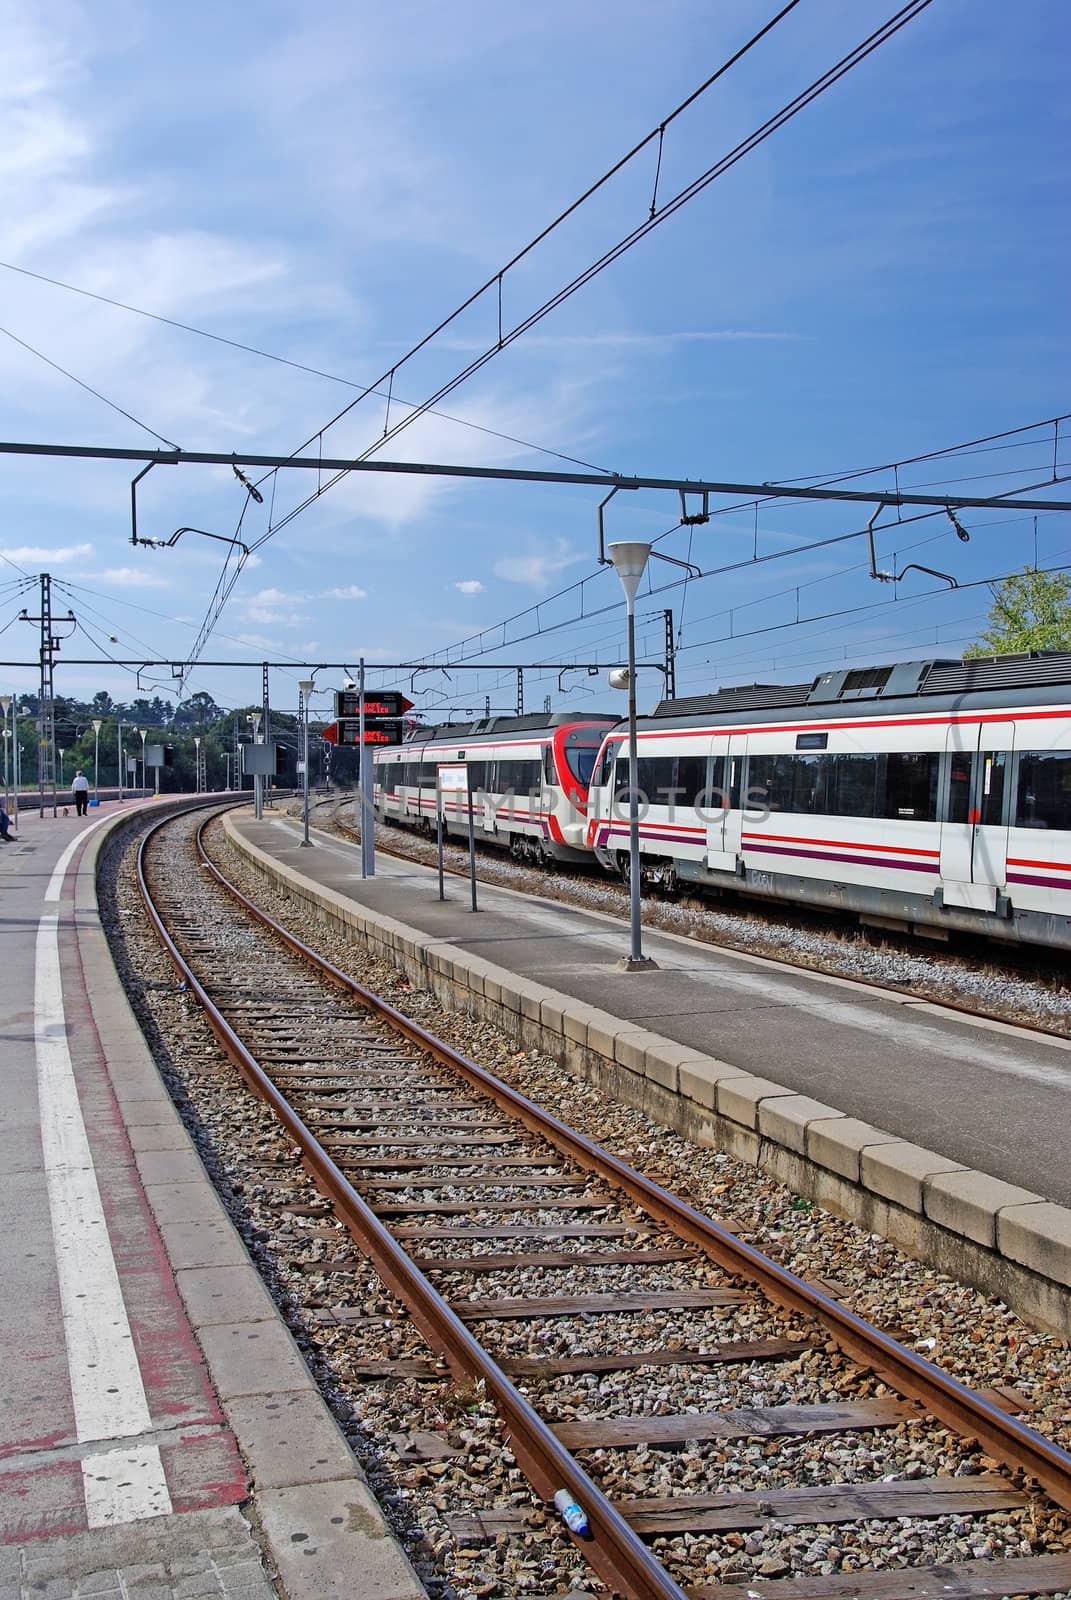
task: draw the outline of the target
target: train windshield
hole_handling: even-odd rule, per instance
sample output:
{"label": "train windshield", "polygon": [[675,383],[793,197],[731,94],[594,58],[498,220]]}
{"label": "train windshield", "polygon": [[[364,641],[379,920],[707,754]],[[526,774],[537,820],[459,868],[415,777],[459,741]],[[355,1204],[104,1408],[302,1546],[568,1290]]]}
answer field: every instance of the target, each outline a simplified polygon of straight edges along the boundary
{"label": "train windshield", "polygon": [[591,734],[577,733],[569,735],[565,743],[565,758],[571,773],[577,783],[585,787],[589,786],[601,743],[601,731]]}
{"label": "train windshield", "polygon": [[566,757],[570,770],[579,783],[585,787],[589,785],[598,752],[598,746],[566,748]]}

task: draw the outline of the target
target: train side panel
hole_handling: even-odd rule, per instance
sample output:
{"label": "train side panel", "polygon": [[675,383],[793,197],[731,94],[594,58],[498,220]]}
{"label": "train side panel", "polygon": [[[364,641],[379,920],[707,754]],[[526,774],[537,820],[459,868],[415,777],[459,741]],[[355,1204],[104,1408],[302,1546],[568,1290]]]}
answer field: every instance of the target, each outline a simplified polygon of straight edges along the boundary
{"label": "train side panel", "polygon": [[[786,721],[774,727],[658,729],[649,723],[639,729],[640,844],[644,878],[669,889],[688,884],[847,910],[864,918],[944,935],[958,929],[1010,941],[1071,946],[1071,709],[1025,707],[961,715]],[[623,871],[627,864],[629,829],[627,741],[618,732],[607,739],[589,802],[588,843],[605,869]]]}

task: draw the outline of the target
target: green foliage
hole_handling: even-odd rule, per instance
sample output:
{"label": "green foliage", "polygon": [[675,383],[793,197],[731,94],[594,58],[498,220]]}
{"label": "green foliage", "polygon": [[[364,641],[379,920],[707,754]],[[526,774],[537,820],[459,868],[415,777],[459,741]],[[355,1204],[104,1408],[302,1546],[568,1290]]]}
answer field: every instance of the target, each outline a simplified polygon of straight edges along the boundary
{"label": "green foliage", "polygon": [[993,602],[989,612],[988,627],[964,653],[968,657],[1022,653],[1034,650],[1071,650],[1071,579],[1065,573],[1044,573],[1028,566],[1023,573],[1014,575],[992,590]]}

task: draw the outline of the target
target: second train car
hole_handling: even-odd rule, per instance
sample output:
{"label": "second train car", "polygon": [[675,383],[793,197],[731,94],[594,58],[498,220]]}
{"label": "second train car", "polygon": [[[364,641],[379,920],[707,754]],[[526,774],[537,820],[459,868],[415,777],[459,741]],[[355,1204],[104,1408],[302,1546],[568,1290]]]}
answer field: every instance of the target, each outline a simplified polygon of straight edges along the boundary
{"label": "second train car", "polygon": [[592,858],[586,835],[589,781],[605,732],[618,721],[614,716],[563,712],[496,717],[418,729],[403,745],[374,751],[375,809],[379,819],[434,830],[437,805],[441,806],[446,834],[466,836],[470,801],[476,840],[508,850],[517,861],[589,863]]}

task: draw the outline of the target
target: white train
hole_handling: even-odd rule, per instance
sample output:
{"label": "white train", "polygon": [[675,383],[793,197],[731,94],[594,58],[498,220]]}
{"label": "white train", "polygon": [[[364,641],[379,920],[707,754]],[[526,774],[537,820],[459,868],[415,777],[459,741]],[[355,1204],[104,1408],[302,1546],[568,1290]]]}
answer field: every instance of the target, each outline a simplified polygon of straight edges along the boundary
{"label": "white train", "polygon": [[434,831],[437,805],[441,807],[446,832],[456,837],[467,836],[470,799],[476,839],[508,850],[516,860],[590,863],[591,853],[586,841],[588,784],[604,734],[618,719],[607,715],[583,715],[564,711],[485,719],[418,730],[403,745],[374,751],[374,806],[379,819]]}
{"label": "white train", "polygon": [[[663,703],[637,724],[641,862],[644,878],[671,892],[683,885],[717,888],[856,912],[863,922],[942,937],[955,928],[1013,942],[1071,946],[1071,652],[1038,652],[1026,655],[967,660],[935,660],[825,673],[807,684],[748,687]],[[619,724],[606,737],[590,790],[587,841],[604,867],[627,876],[629,833],[627,728]]]}

